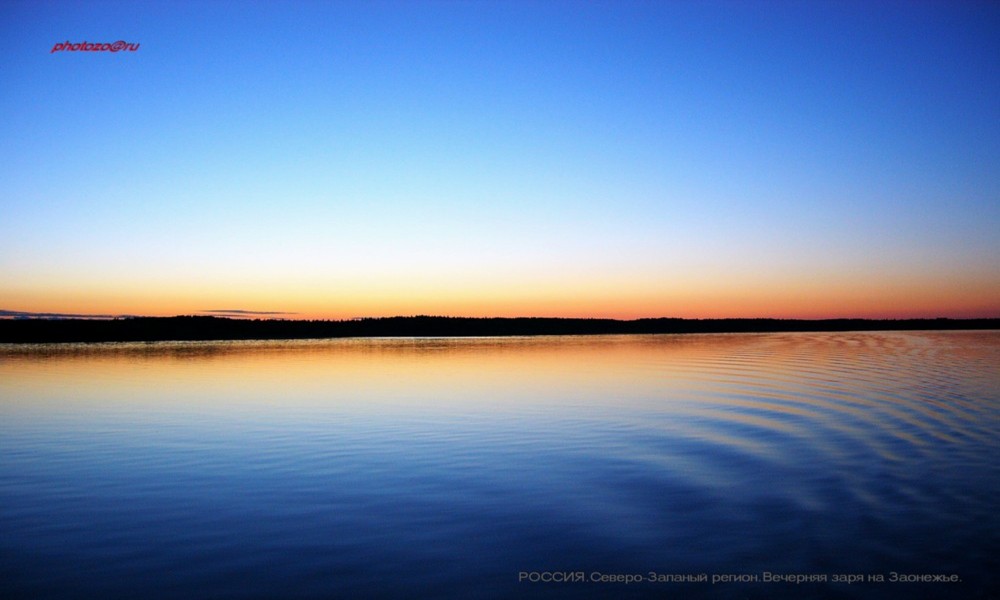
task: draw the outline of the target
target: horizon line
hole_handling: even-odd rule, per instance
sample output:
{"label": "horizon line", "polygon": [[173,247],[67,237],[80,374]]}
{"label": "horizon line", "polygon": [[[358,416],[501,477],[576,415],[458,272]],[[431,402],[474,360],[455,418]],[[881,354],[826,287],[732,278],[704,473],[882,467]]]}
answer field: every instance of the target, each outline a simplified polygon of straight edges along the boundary
{"label": "horizon line", "polygon": [[207,310],[169,315],[103,314],[17,311],[0,309],[0,320],[86,320],[107,321],[133,319],[167,319],[190,318],[229,320],[279,321],[300,322],[349,322],[386,319],[437,319],[500,320],[535,319],[573,321],[598,321],[629,322],[656,320],[697,321],[758,321],[763,320],[812,322],[817,321],[920,321],[951,320],[955,321],[998,320],[1000,316],[957,317],[951,316],[893,317],[840,316],[836,317],[781,317],[777,316],[727,317],[686,317],[664,316],[624,318],[606,317],[576,317],[533,315],[507,316],[462,316],[442,314],[408,314],[355,316],[346,318],[290,318],[277,315],[297,315],[302,313],[279,311],[222,310]]}

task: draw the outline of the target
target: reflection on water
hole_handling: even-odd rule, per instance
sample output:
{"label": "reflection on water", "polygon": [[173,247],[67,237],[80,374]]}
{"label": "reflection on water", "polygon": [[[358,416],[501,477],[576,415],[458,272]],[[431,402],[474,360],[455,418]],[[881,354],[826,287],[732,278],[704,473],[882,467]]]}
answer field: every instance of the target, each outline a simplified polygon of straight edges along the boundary
{"label": "reflection on water", "polygon": [[[874,333],[362,340],[0,347],[0,582],[12,597],[455,597],[924,597],[987,598],[999,583],[1000,525],[994,515],[1000,484],[1000,335],[996,332]],[[647,574],[865,574],[863,583],[600,583],[591,574]],[[584,572],[583,583],[519,583],[519,572]],[[891,574],[959,575],[961,583],[890,583]],[[867,581],[868,574],[883,574],[886,582]]]}

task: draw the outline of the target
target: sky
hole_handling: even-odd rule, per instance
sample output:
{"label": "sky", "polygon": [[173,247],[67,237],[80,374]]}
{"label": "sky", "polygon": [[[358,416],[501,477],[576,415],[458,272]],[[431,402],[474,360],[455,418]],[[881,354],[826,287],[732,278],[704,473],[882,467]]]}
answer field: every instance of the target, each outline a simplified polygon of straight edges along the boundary
{"label": "sky", "polygon": [[[883,318],[1000,316],[1000,4],[993,2],[481,1],[67,2],[14,0],[0,7],[0,312],[113,315],[221,314],[293,318],[332,318],[424,314],[462,316]],[[139,44],[135,51],[52,51],[61,43],[114,43]]]}

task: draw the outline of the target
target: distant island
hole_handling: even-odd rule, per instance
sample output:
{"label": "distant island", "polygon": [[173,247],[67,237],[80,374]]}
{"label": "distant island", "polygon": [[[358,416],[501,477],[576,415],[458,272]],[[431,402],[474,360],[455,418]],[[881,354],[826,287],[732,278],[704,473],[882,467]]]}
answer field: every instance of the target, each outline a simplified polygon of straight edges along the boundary
{"label": "distant island", "polygon": [[87,319],[0,319],[0,343],[60,343],[306,339],[364,337],[475,337],[498,336],[732,333],[773,332],[830,332],[896,330],[943,330],[1000,329],[1000,318],[968,319],[903,319],[899,320],[845,319],[806,320],[761,318],[706,319],[650,318],[630,320],[563,318],[487,318],[410,316],[332,320],[235,319],[211,316],[177,316],[173,317],[133,317],[101,320]]}

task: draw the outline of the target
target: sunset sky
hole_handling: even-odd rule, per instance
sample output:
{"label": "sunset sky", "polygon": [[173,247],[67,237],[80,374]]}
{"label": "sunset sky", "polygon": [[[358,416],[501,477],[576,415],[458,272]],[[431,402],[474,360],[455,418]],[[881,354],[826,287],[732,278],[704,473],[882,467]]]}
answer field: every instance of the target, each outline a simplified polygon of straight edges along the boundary
{"label": "sunset sky", "polygon": [[[61,2],[31,0],[0,4],[0,310],[84,314],[174,315],[217,310],[268,311],[295,318],[408,315],[652,317],[1000,317],[1000,4],[993,2],[681,2],[677,1]],[[57,43],[114,42],[139,43],[136,52],[51,52]]]}

